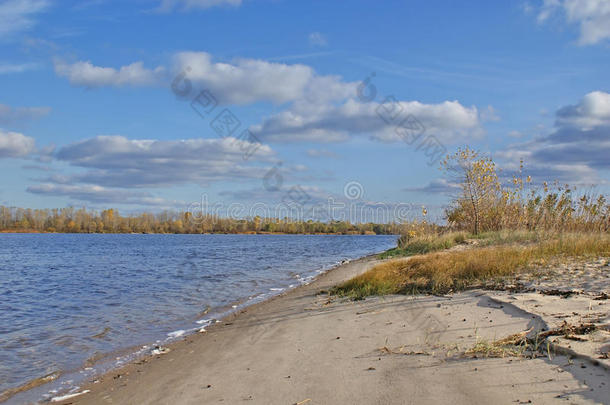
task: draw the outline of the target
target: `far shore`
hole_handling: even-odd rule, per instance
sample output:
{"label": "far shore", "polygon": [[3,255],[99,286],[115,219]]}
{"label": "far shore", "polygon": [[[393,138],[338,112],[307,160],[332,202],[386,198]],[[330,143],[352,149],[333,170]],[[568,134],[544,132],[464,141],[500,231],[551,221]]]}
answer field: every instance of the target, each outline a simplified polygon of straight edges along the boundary
{"label": "far shore", "polygon": [[[120,369],[114,370],[87,384],[56,403],[63,404],[206,404],[210,403],[299,404],[399,404],[450,403],[454,404],[549,403],[568,400],[572,403],[607,403],[610,396],[610,373],[606,365],[590,357],[559,350],[553,356],[530,358],[466,355],[469,349],[483,341],[491,341],[519,333],[543,330],[549,326],[545,316],[527,310],[520,302],[520,293],[495,293],[479,290],[471,290],[446,296],[414,296],[394,295],[355,301],[330,296],[327,291],[338,284],[364,272],[380,261],[376,256],[368,256],[337,267],[321,275],[312,282],[230,315],[201,333],[190,335],[159,350],[159,354],[139,359]],[[565,298],[544,295],[537,299],[549,308],[568,303]]]}
{"label": "far shore", "polygon": [[43,231],[27,229],[12,229],[10,230],[0,230],[0,234],[111,234],[115,235],[122,234],[145,235],[147,234],[158,235],[344,235],[367,236],[378,236],[383,235],[387,236],[392,234],[377,234],[373,232],[366,232],[362,233],[356,232],[348,232],[342,233],[338,232],[332,233],[298,233],[276,232],[257,231],[235,232],[223,232],[201,233],[184,233],[168,232],[164,233],[154,232],[65,232]]}

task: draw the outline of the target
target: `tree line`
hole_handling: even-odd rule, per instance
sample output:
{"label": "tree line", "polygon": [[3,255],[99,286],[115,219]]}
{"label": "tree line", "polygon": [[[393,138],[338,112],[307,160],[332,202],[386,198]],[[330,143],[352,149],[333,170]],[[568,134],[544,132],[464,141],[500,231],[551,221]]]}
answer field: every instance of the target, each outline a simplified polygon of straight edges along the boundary
{"label": "tree line", "polygon": [[189,211],[176,212],[172,211],[165,211],[158,213],[142,213],[130,215],[122,215],[115,209],[107,209],[100,212],[79,208],[70,207],[58,209],[34,209],[0,206],[0,232],[96,233],[163,233],[186,234],[221,233],[271,233],[306,234],[400,234],[400,225],[395,223],[382,224],[370,223],[351,223],[347,221],[299,221],[288,218],[264,218],[259,216],[241,219],[227,218],[214,215],[195,216]]}

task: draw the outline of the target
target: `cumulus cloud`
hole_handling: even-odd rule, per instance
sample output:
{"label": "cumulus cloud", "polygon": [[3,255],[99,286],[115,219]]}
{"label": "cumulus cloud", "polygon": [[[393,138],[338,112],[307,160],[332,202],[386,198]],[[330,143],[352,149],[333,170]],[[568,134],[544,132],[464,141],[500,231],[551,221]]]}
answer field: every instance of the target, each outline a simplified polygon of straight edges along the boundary
{"label": "cumulus cloud", "polygon": [[[442,142],[451,143],[475,139],[483,134],[481,122],[497,118],[491,105],[480,112],[475,106],[467,107],[456,101],[447,101],[435,104],[427,104],[416,101],[387,100],[378,102],[364,100],[356,101],[359,83],[346,81],[336,75],[318,75],[311,67],[301,64],[286,64],[253,59],[236,59],[230,62],[215,61],[212,55],[205,52],[180,52],[174,55],[173,72],[177,75],[174,81],[178,88],[185,87],[191,98],[197,89],[205,89],[216,104],[236,104],[241,105],[264,102],[288,106],[285,110],[266,119],[261,123],[250,128],[254,133],[267,141],[282,142],[306,141],[311,142],[334,142],[346,140],[352,135],[367,134],[376,140],[384,142],[395,142],[403,140],[404,136],[397,127],[402,122],[391,115],[403,117],[411,116],[424,126],[427,135],[433,135]],[[67,77],[73,84],[91,87],[154,84],[163,72],[163,68],[148,70],[139,62],[118,69],[98,67],[88,62],[79,62],[69,65],[59,61],[56,65],[57,74]]]}
{"label": "cumulus cloud", "polygon": [[610,38],[610,3],[606,0],[544,0],[543,5],[538,15],[538,21],[542,23],[549,19],[552,14],[559,12],[564,15],[568,23],[578,24],[580,28],[579,44],[584,45],[589,45],[597,43]]}
{"label": "cumulus cloud", "polygon": [[189,183],[203,185],[220,180],[242,180],[256,178],[262,178],[269,168],[264,165],[275,155],[269,146],[231,138],[213,139],[192,139],[173,141],[145,140],[133,140],[120,136],[99,136],[63,147],[56,153],[56,158],[69,163],[74,166],[91,169],[82,174],[71,176],[68,182],[77,182],[110,187],[130,188],[135,187],[158,187]]}
{"label": "cumulus cloud", "polygon": [[49,114],[52,108],[48,107],[18,107],[14,108],[8,105],[0,104],[0,124],[7,125],[35,120],[43,117]]}
{"label": "cumulus cloud", "polygon": [[35,151],[35,143],[34,139],[17,132],[8,132],[0,129],[0,158],[12,158],[25,157]]}
{"label": "cumulus cloud", "polygon": [[306,108],[297,108],[281,112],[265,120],[262,124],[253,126],[251,130],[259,137],[268,141],[281,142],[307,141],[312,142],[335,142],[347,140],[351,135],[370,134],[373,139],[385,142],[395,142],[403,140],[400,131],[401,118],[414,117],[423,125],[426,133],[434,135],[443,142],[456,142],[466,139],[471,140],[483,134],[477,107],[465,107],[457,101],[447,101],[436,104],[426,104],[416,101],[373,102],[363,103],[350,99],[338,106],[328,105],[310,106]]}
{"label": "cumulus cloud", "polygon": [[198,85],[209,90],[221,103],[234,104],[246,104],[262,101],[267,101],[279,104],[302,100],[310,100],[320,102],[347,98],[355,93],[356,83],[346,83],[338,76],[318,76],[311,67],[300,64],[291,65],[252,59],[238,59],[231,63],[215,62],[210,54],[203,52],[182,52],[175,55],[175,68],[177,72],[186,72],[189,80]]}
{"label": "cumulus cloud", "polygon": [[[356,93],[357,83],[344,82],[340,76],[326,75],[317,75],[313,69],[306,65],[277,63],[254,59],[237,59],[229,63],[214,61],[213,56],[205,52],[179,52],[173,56],[173,70],[176,75],[184,71],[186,80],[198,87],[208,89],[220,104],[248,104],[265,101],[277,104],[292,102],[325,102],[344,99]],[[145,68],[141,61],[117,68],[97,66],[89,61],[80,61],[73,63],[67,63],[61,60],[55,60],[55,71],[57,75],[68,79],[72,85],[95,88],[109,86],[117,87],[126,86],[151,86],[161,84],[163,80],[170,81],[164,67],[160,66],[154,69]]]}
{"label": "cumulus cloud", "polygon": [[242,0],[161,0],[158,11],[164,12],[168,12],[173,10],[178,9],[182,11],[186,11],[194,9],[206,9],[218,6],[223,6],[223,5],[236,7],[241,6]]}
{"label": "cumulus cloud", "polygon": [[72,85],[93,88],[108,86],[116,87],[131,86],[148,86],[158,84],[165,69],[161,66],[151,70],[144,67],[142,62],[136,62],[116,69],[111,67],[102,67],[93,65],[90,61],[80,61],[70,64],[57,59],[55,62],[55,71],[57,75],[68,79]]}
{"label": "cumulus cloud", "polygon": [[585,130],[603,126],[610,126],[610,94],[600,91],[595,91],[585,95],[581,101],[575,105],[571,105],[561,108],[557,113],[557,117],[558,125],[563,126],[576,127]]}
{"label": "cumulus cloud", "polygon": [[36,24],[35,16],[45,10],[51,3],[47,0],[7,0],[0,3],[0,38],[4,38],[16,33],[30,29]]}
{"label": "cumulus cloud", "polygon": [[[209,90],[219,103],[247,104],[262,101],[268,101],[278,104],[291,103],[289,108],[264,120],[261,124],[252,126],[251,130],[258,136],[272,142],[291,142],[298,141],[321,142],[333,142],[346,140],[353,134],[370,134],[374,139],[386,142],[394,142],[403,139],[396,131],[397,122],[389,122],[386,115],[397,113],[414,116],[425,126],[428,133],[448,141],[470,140],[482,134],[481,120],[494,112],[491,106],[480,114],[476,107],[464,107],[457,101],[447,101],[436,104],[425,104],[417,101],[375,102],[359,102],[354,99],[357,93],[358,83],[344,81],[340,76],[318,76],[311,67],[300,64],[290,65],[250,59],[238,59],[231,63],[215,62],[210,54],[203,52],[180,52],[175,57],[175,71],[186,73],[186,78],[192,83]],[[387,108],[393,108],[394,112],[388,113]]]}
{"label": "cumulus cloud", "polygon": [[38,179],[39,183],[28,187],[27,192],[41,195],[69,197],[73,200],[104,204],[123,204],[174,208],[178,206],[184,206],[185,202],[166,200],[155,196],[146,189],[168,187],[185,184],[195,184],[206,186],[215,181],[245,181],[256,179],[262,179],[271,167],[271,162],[275,160],[275,153],[267,146],[233,138],[193,139],[171,141],[149,140],[133,140],[120,136],[98,136],[65,146],[53,153],[55,160],[64,162],[76,168],[81,168],[80,172],[68,174],[52,173],[46,177]]}
{"label": "cumulus cloud", "polygon": [[[174,55],[173,71],[192,88],[206,89],[218,104],[235,104],[242,105],[260,102],[270,102],[276,104],[289,104],[287,109],[252,127],[252,131],[269,141],[282,142],[306,141],[315,142],[333,142],[347,140],[352,134],[368,134],[374,139],[385,142],[396,142],[402,139],[396,128],[400,121],[390,122],[385,115],[390,104],[395,111],[406,116],[413,116],[425,127],[426,133],[436,136],[443,142],[455,142],[476,138],[482,134],[481,122],[487,119],[496,119],[492,106],[480,111],[475,107],[467,107],[454,100],[435,104],[427,104],[416,101],[376,102],[360,102],[353,99],[357,95],[358,83],[345,81],[338,75],[319,75],[309,66],[301,64],[285,64],[253,59],[236,59],[230,62],[216,62],[211,54],[204,52],[180,52]],[[140,61],[120,68],[99,67],[83,61],[72,64],[57,62],[55,67],[57,74],[68,78],[72,84],[90,87],[133,85],[140,86],[156,84],[165,70],[160,67],[154,70],[145,69]]]}
{"label": "cumulus cloud", "polygon": [[610,94],[600,91],[596,91],[585,95],[576,105],[569,105],[559,109],[556,114],[555,128],[551,133],[528,142],[517,144],[496,154],[500,157],[516,166],[519,159],[523,158],[532,177],[536,180],[558,180],[578,184],[589,184],[602,182],[599,175],[599,170],[610,170],[610,107]]}

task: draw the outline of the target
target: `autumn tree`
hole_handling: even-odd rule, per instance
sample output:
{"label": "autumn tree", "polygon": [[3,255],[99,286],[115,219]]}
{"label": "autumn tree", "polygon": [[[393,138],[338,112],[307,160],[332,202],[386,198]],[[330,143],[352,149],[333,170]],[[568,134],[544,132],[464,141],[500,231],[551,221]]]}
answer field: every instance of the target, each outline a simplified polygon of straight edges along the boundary
{"label": "autumn tree", "polygon": [[89,211],[84,208],[76,209],[70,207],[59,209],[28,209],[0,206],[0,231],[27,231],[89,233],[215,233],[275,232],[282,233],[328,233],[361,234],[373,231],[378,234],[395,234],[399,232],[399,225],[394,223],[386,224],[356,224],[340,221],[325,222],[319,221],[297,221],[291,218],[272,218],[257,216],[242,219],[226,218],[216,215],[197,216],[190,212],[165,211],[158,213],[141,213],[122,217],[116,209],[108,209],[101,212]]}
{"label": "autumn tree", "polygon": [[485,157],[478,152],[467,147],[459,149],[453,155],[448,155],[441,163],[443,169],[459,184],[461,192],[454,202],[454,206],[447,211],[448,221],[468,224],[474,234],[478,234],[483,228],[489,228],[501,214],[497,209],[501,193],[501,187],[498,177],[495,164],[491,158]]}

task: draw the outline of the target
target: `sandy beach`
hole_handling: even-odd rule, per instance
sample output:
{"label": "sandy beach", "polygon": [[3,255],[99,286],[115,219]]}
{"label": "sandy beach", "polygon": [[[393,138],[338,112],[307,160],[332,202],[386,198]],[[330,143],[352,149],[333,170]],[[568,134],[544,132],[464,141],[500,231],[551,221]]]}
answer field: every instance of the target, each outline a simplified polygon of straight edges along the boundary
{"label": "sandy beach", "polygon": [[[607,362],[600,362],[592,356],[579,356],[557,349],[552,356],[526,357],[490,357],[461,355],[483,338],[490,341],[525,331],[538,331],[550,328],[544,316],[531,312],[515,292],[507,299],[507,293],[473,290],[448,296],[388,296],[356,301],[329,296],[324,291],[339,283],[365,271],[379,261],[373,257],[366,257],[338,267],[318,277],[314,282],[245,309],[208,328],[206,332],[192,335],[170,345],[166,353],[141,359],[121,369],[113,371],[80,388],[83,394],[55,402],[62,404],[210,404],[214,403],[293,404],[409,404],[438,403],[466,404],[573,403],[610,403],[610,375]],[[538,299],[550,306],[549,300],[562,300],[565,307],[566,298],[542,295]],[[598,311],[607,312],[606,301],[595,301]]]}
{"label": "sandy beach", "polygon": [[610,0],[426,1],[148,0],[0,0],[0,234],[0,405],[175,405],[240,404],[281,405],[428,405],[610,404]]}

